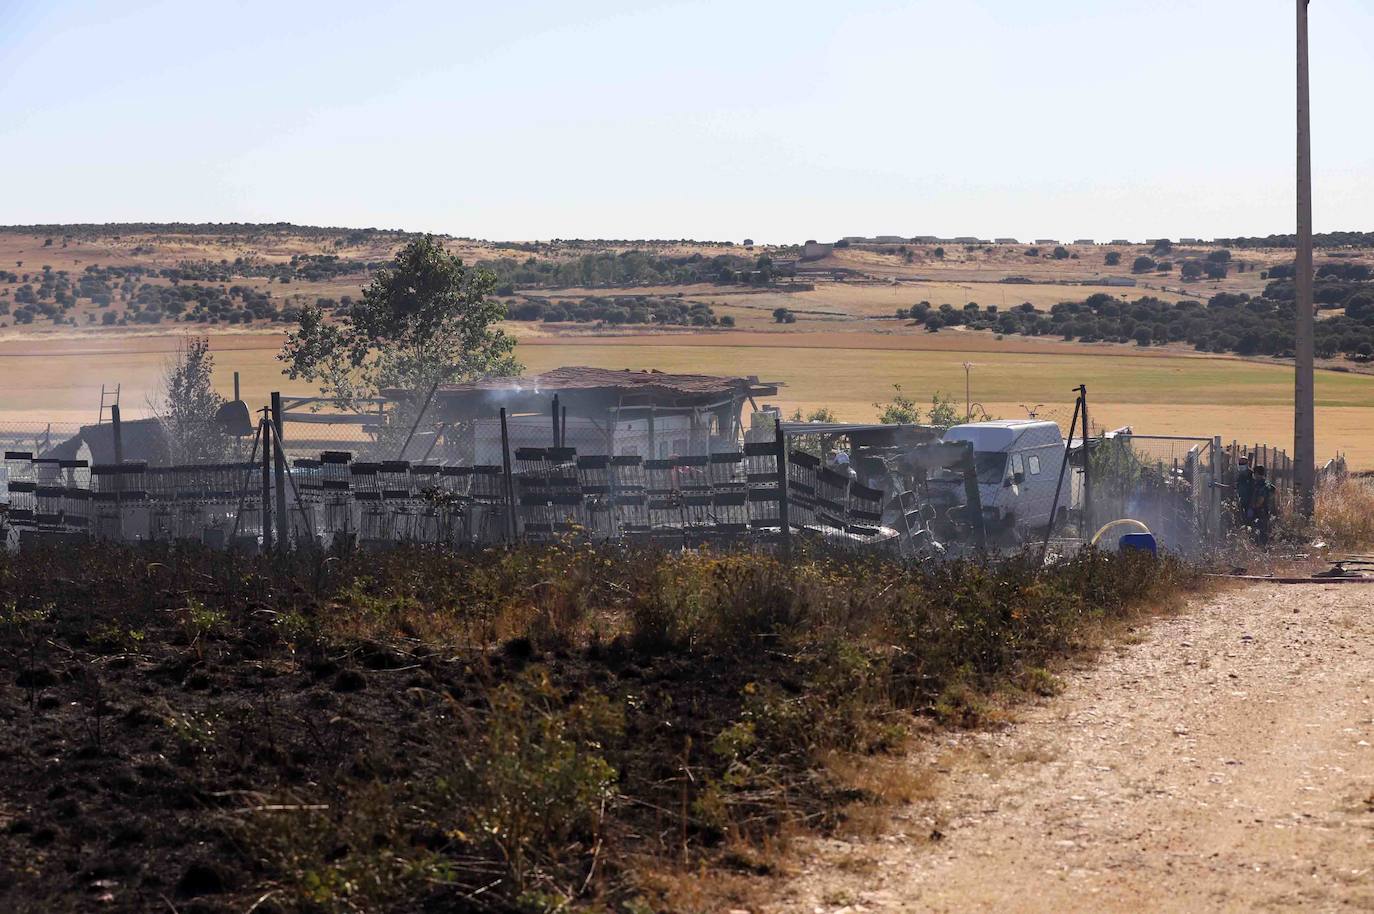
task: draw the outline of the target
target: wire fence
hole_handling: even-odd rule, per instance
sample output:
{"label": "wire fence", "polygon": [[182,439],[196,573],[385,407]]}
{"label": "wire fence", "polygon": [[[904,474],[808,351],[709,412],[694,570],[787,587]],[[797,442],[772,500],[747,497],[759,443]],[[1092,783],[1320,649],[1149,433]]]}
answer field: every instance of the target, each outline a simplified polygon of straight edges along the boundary
{"label": "wire fence", "polygon": [[[497,464],[449,465],[403,461],[365,461],[343,451],[324,451],[318,457],[175,466],[152,466],[140,461],[92,465],[85,461],[6,451],[4,465],[7,496],[3,521],[16,538],[92,537],[128,541],[196,541],[218,547],[270,547],[273,541],[330,548],[411,542],[460,546],[516,540],[536,541],[574,534],[679,547],[730,541],[787,542],[794,530],[830,535],[856,546],[880,544],[894,535],[881,527],[882,492],[805,462],[809,455],[793,453],[790,480],[780,439],[745,443],[738,451],[662,459],[628,455],[580,455],[572,447],[515,447]],[[788,514],[789,496],[805,504],[794,521]]]}
{"label": "wire fence", "polygon": [[[717,430],[677,416],[601,421],[545,415],[485,416],[456,422],[428,409],[410,421],[380,412],[374,416],[286,413],[280,437],[286,494],[278,494],[274,480],[264,495],[259,442],[253,435],[233,436],[212,430],[213,447],[200,440],[193,460],[173,429],[155,419],[125,420],[117,437],[112,423],[0,422],[0,499],[12,528],[129,539],[194,539],[215,544],[265,539],[264,515],[289,518],[279,535],[320,543],[405,541],[476,543],[561,534],[575,529],[606,537],[676,537],[680,542],[749,535],[780,528],[774,412],[758,412],[748,429]],[[1173,546],[1186,549],[1212,542],[1237,525],[1234,494],[1236,459],[1243,452],[1269,468],[1281,510],[1291,502],[1292,461],[1282,449],[1202,438],[1133,435],[1093,438],[1091,512],[1077,523],[1089,536],[1097,524],[1123,517],[1138,519]],[[869,542],[885,537],[886,496],[794,449],[786,462],[792,526]],[[1082,460],[1069,477],[1063,502],[1071,512],[1086,509]]]}

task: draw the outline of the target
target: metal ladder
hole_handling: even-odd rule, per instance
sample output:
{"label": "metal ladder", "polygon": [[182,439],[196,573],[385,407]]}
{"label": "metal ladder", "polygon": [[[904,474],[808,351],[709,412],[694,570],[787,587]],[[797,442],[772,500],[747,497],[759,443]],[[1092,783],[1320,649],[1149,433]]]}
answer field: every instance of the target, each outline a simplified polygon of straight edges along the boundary
{"label": "metal ladder", "polygon": [[111,408],[119,405],[122,383],[116,385],[113,390],[108,389],[106,385],[102,384],[100,406],[98,417],[97,424],[101,424],[105,421],[107,411]]}

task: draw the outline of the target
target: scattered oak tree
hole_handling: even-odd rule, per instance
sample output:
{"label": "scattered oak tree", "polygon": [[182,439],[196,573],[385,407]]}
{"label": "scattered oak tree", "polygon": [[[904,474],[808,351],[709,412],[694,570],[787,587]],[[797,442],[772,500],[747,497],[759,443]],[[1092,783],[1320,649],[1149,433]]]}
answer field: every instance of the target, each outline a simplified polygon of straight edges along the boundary
{"label": "scattered oak tree", "polygon": [[[388,389],[408,393],[410,404],[422,404],[436,385],[518,373],[520,367],[514,356],[515,339],[495,326],[505,317],[505,305],[491,297],[498,280],[489,270],[466,266],[429,235],[409,243],[398,252],[390,264],[377,271],[361,297],[331,323],[320,306],[307,305],[300,311],[297,328],[289,335],[279,356],[290,378],[314,381],[338,407],[356,410],[365,399]],[[392,414],[392,426],[408,427],[415,414],[402,406]]]}

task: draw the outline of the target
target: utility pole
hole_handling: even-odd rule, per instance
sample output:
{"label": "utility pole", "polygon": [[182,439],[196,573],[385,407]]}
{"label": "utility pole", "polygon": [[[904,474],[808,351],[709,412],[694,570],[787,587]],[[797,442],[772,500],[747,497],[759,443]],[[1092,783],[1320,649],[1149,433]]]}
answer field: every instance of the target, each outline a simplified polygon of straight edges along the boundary
{"label": "utility pole", "polygon": [[1297,28],[1297,222],[1295,368],[1294,453],[1295,457],[1294,482],[1297,508],[1304,517],[1312,514],[1315,481],[1314,348],[1313,258],[1311,189],[1310,99],[1308,53],[1308,0],[1296,0]]}
{"label": "utility pole", "polygon": [[970,373],[974,363],[968,362],[963,362],[966,378],[966,422],[970,422],[972,417],[971,410],[971,390]]}

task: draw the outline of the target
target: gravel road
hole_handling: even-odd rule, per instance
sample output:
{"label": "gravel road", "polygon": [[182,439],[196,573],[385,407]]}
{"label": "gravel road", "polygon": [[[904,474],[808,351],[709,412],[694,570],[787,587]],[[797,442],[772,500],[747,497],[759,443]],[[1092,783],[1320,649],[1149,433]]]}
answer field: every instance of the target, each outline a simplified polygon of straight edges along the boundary
{"label": "gravel road", "polygon": [[864,911],[1001,912],[1134,911],[1374,911],[1374,585],[1258,585],[1211,595],[1176,616],[1155,622],[1066,677],[1063,693],[1019,708],[1013,723],[999,730],[944,734],[911,760],[938,770],[930,798],[897,811],[885,834],[850,841],[828,840],[800,850],[807,863],[782,889],[769,911],[857,914]]}

